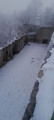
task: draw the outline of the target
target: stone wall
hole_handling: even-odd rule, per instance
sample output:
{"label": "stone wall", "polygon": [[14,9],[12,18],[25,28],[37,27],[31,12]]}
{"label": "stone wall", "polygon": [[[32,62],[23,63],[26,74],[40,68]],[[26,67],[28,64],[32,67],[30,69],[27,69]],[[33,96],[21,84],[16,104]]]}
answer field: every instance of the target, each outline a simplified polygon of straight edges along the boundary
{"label": "stone wall", "polygon": [[52,34],[54,30],[54,28],[50,27],[43,27],[41,28],[40,28],[36,35],[36,37],[35,42],[38,43],[44,43],[48,44],[50,42]]}
{"label": "stone wall", "polygon": [[14,54],[16,54],[22,50],[25,45],[29,42],[42,43],[47,43],[48,44],[50,42],[51,36],[53,32],[54,28],[52,28],[48,27],[50,28],[46,27],[47,28],[43,27],[41,28],[37,31],[38,32],[33,34],[27,35],[25,35],[20,38],[16,40],[12,43],[1,49],[0,50],[0,68],[4,65],[11,59],[13,58]]}
{"label": "stone wall", "polygon": [[8,45],[2,49],[0,49],[0,68],[4,65],[11,59],[13,58],[14,54],[16,54],[21,51],[26,44],[27,44],[28,40],[27,35],[22,36],[20,39],[14,41],[13,43]]}

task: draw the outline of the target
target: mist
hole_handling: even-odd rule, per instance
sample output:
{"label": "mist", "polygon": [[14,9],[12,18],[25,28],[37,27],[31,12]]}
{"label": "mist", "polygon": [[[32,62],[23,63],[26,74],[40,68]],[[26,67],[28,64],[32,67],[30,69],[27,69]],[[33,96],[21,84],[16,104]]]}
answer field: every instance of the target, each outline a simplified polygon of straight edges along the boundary
{"label": "mist", "polygon": [[43,10],[44,10],[49,7],[50,7],[54,4],[54,0],[42,0],[43,6]]}
{"label": "mist", "polygon": [[13,14],[15,12],[19,13],[20,12],[26,9],[28,5],[29,3],[30,5],[31,0],[0,0],[0,13],[7,14]]}
{"label": "mist", "polygon": [[[28,5],[32,3],[30,2],[33,0],[0,0],[0,13],[5,14],[12,14],[16,12],[17,13],[18,13],[27,9]],[[40,0],[42,3],[43,4],[42,8],[43,10],[48,7],[52,6],[54,3],[54,1],[52,0]],[[38,0],[36,0],[36,1],[37,1]],[[40,5],[40,7],[41,7],[41,6]]]}
{"label": "mist", "polygon": [[23,34],[27,33],[26,34],[30,31],[28,30],[32,30],[34,25],[37,26],[37,25],[40,26],[54,26],[54,1],[52,0],[0,0],[0,46],[2,46],[6,44],[7,44]]}

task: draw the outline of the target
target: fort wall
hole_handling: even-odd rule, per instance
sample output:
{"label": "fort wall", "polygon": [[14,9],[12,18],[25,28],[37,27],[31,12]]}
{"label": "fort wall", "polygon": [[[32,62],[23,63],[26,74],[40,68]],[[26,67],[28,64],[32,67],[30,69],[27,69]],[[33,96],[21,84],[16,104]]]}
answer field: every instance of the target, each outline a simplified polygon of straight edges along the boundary
{"label": "fort wall", "polygon": [[49,44],[49,43],[51,39],[51,38],[54,28],[48,27],[44,27],[40,28],[37,32],[37,33],[32,34],[28,35],[25,35],[20,38],[15,40],[15,41],[8,45],[3,48],[0,49],[0,68],[4,65],[10,60],[12,59],[15,54],[19,53],[28,42],[32,42],[44,44]]}

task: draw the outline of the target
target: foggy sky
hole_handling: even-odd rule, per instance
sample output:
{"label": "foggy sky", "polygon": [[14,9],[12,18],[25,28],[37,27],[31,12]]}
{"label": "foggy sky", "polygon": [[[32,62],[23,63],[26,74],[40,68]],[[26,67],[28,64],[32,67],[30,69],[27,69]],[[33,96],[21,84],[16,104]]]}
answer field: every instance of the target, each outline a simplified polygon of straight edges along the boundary
{"label": "foggy sky", "polygon": [[[0,0],[0,13],[12,14],[14,12],[20,13],[18,12],[25,10],[32,0]],[[46,9],[44,8],[48,7],[52,5],[54,0],[39,0],[43,2],[43,9]]]}
{"label": "foggy sky", "polygon": [[31,0],[0,0],[0,13],[4,13],[8,14],[8,13],[12,14],[14,12],[18,12],[19,13],[21,11],[25,10],[27,7],[29,3],[30,5]]}
{"label": "foggy sky", "polygon": [[43,9],[47,8],[48,7],[52,7],[54,4],[54,0],[42,0],[43,4]]}

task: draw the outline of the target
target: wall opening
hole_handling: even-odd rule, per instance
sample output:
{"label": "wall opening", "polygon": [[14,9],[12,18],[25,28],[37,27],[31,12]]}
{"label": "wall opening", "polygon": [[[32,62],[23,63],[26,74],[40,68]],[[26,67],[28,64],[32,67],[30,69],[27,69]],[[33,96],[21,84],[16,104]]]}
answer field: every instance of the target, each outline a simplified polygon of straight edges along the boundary
{"label": "wall opening", "polygon": [[42,44],[48,44],[48,40],[47,39],[43,39],[42,42]]}

